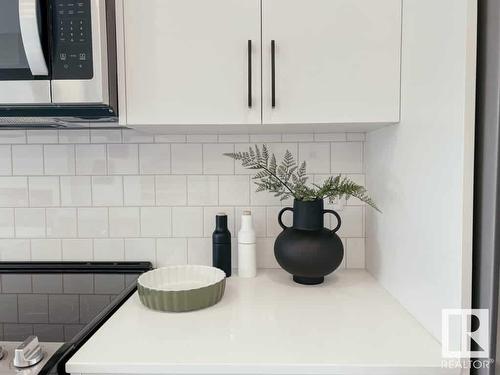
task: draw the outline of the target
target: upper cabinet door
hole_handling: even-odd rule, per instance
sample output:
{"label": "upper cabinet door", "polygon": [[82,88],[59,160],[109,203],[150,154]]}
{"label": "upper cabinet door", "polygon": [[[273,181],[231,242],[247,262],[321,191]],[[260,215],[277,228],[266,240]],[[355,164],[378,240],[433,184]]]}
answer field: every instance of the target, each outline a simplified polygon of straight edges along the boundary
{"label": "upper cabinet door", "polygon": [[125,51],[126,116],[128,125],[157,124],[253,124],[261,122],[260,0],[123,0]]}
{"label": "upper cabinet door", "polygon": [[365,122],[399,122],[401,19],[401,0],[262,0],[263,122],[275,124],[284,123],[342,123]]}

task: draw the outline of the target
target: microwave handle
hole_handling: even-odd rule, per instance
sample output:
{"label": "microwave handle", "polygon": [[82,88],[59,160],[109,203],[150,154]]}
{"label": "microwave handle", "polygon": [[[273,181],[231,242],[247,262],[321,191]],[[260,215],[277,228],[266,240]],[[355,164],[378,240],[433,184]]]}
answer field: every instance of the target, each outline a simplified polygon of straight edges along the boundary
{"label": "microwave handle", "polygon": [[44,76],[48,75],[48,68],[43,51],[39,29],[39,13],[37,7],[38,0],[19,0],[19,17],[21,36],[26,56],[30,70],[33,76]]}

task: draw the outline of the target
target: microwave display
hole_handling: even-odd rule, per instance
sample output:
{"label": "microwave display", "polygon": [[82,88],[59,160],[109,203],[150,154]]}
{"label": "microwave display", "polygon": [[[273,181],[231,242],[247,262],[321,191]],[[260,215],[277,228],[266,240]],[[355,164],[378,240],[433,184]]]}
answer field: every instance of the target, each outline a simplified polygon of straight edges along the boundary
{"label": "microwave display", "polygon": [[93,75],[92,50],[91,17],[90,0],[55,0],[53,4],[53,29],[52,34],[53,38],[53,50],[52,79],[91,79]]}

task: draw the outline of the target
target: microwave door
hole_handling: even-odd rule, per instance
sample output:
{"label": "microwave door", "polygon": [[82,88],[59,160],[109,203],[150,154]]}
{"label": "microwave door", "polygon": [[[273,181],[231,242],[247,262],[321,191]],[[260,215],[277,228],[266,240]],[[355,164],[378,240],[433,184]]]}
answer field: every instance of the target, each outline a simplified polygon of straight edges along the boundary
{"label": "microwave door", "polygon": [[52,85],[51,83],[53,104],[109,104],[108,71],[108,37],[107,27],[112,25],[114,15],[106,5],[106,0],[81,0],[77,2],[77,9],[69,8],[67,0],[54,0],[55,4],[53,16],[53,23],[59,27],[59,33],[53,33]]}
{"label": "microwave door", "polygon": [[0,106],[20,104],[51,104],[51,98],[49,74],[45,53],[46,47],[42,42],[42,30],[46,24],[46,10],[41,2],[37,0],[10,0],[1,2],[0,7]]}

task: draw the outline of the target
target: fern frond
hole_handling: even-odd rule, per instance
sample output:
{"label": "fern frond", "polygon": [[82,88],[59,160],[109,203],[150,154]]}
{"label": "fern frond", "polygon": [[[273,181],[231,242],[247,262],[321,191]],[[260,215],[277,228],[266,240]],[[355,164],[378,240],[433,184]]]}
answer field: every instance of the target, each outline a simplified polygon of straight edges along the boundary
{"label": "fern frond", "polygon": [[259,171],[252,178],[257,186],[256,191],[268,191],[272,193],[281,200],[292,198],[304,201],[312,201],[318,199],[327,199],[331,200],[354,197],[369,205],[378,211],[380,211],[372,199],[368,196],[366,188],[358,184],[346,177],[340,175],[328,177],[322,184],[312,183],[311,186],[307,186],[306,162],[298,163],[290,151],[286,150],[283,158],[278,165],[275,155],[271,153],[265,144],[260,148],[257,144],[253,147],[249,147],[247,151],[241,152],[225,153],[224,155],[241,162],[242,166],[246,168]]}

